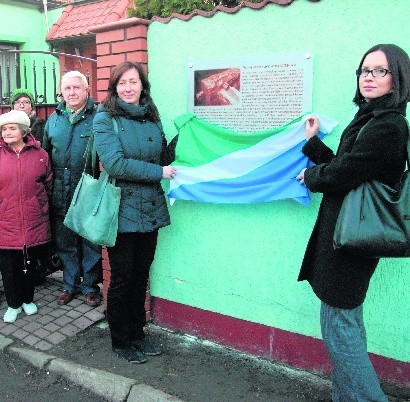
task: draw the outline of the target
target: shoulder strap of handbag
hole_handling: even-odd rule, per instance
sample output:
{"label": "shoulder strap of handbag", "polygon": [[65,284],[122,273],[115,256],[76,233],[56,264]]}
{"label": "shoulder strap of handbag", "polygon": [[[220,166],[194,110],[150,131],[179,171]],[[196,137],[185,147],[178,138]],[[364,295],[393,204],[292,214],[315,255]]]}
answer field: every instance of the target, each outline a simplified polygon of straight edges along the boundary
{"label": "shoulder strap of handbag", "polygon": [[[405,116],[404,117],[401,113],[392,111],[392,112],[397,113],[399,113],[403,118],[406,121],[408,129],[407,146],[407,169],[405,170],[410,170],[410,135],[409,124]],[[360,129],[355,141],[357,141],[363,130],[369,123],[373,118],[373,117]]]}
{"label": "shoulder strap of handbag", "polygon": [[[85,162],[84,171],[92,171],[93,175],[94,177],[95,175],[95,171],[98,170],[99,164],[98,159],[98,155],[95,148],[94,143],[94,135],[93,133],[90,137],[85,150],[84,154]],[[112,120],[114,128],[115,133],[118,135],[119,130],[118,127],[118,123],[116,119],[112,117]]]}
{"label": "shoulder strap of handbag", "polygon": [[112,120],[114,128],[115,133],[118,135],[119,131],[118,123],[116,119],[117,118],[112,117]]}

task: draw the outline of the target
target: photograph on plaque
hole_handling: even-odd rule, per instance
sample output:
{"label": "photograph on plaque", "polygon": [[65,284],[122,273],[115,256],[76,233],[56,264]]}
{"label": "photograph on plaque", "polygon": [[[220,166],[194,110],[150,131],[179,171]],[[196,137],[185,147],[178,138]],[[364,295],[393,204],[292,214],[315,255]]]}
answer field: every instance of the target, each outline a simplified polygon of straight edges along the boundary
{"label": "photograph on plaque", "polygon": [[241,100],[240,93],[240,68],[226,68],[228,69],[194,70],[195,86],[195,93],[194,106],[228,106],[239,105]]}

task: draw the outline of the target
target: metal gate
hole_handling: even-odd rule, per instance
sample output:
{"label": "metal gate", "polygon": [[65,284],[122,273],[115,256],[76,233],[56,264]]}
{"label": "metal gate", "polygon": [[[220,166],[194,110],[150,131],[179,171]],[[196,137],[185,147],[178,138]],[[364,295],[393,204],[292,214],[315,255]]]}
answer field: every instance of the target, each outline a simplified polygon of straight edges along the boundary
{"label": "metal gate", "polygon": [[[56,105],[60,100],[61,94],[58,87],[60,75],[60,66],[59,57],[69,58],[73,58],[94,63],[98,60],[81,56],[58,52],[30,50],[23,50],[11,49],[1,45],[0,50],[0,112],[10,107],[10,96],[14,89],[19,88],[24,88],[29,90],[33,93],[36,105]],[[85,74],[89,82],[91,72],[87,70]],[[61,74],[67,71],[66,66],[62,66]]]}

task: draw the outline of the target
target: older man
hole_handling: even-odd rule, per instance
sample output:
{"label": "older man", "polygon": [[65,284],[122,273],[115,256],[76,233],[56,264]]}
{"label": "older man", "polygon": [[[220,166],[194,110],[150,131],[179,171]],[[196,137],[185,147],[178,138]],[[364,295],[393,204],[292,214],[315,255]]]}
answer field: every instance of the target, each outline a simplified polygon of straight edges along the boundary
{"label": "older man", "polygon": [[78,292],[85,295],[86,303],[91,306],[98,306],[101,302],[98,284],[101,270],[101,248],[89,242],[67,228],[63,223],[75,189],[81,177],[84,167],[85,161],[83,156],[89,139],[92,133],[92,124],[96,109],[94,102],[88,94],[89,90],[86,77],[78,71],[70,71],[63,75],[61,81],[61,88],[63,99],[46,123],[43,141],[43,146],[51,156],[54,173],[54,184],[51,221],[58,253],[63,263],[64,290],[56,302],[61,305],[68,304]]}

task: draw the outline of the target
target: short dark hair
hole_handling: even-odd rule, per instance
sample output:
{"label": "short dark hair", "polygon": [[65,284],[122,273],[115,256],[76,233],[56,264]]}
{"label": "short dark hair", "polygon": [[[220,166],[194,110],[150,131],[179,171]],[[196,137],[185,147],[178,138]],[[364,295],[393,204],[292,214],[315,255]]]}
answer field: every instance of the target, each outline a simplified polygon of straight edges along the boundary
{"label": "short dark hair", "polygon": [[[392,77],[393,81],[393,95],[390,107],[397,107],[404,104],[404,105],[410,101],[410,59],[407,53],[403,49],[396,45],[392,44],[378,44],[369,49],[363,56],[360,62],[358,69],[361,69],[365,57],[370,53],[377,51],[381,51],[385,54]],[[359,89],[359,76],[357,79],[357,87],[353,102],[358,106],[364,99],[364,98]]]}
{"label": "short dark hair", "polygon": [[114,116],[117,114],[116,109],[116,100],[118,96],[116,87],[122,75],[130,69],[137,69],[142,85],[142,91],[140,97],[140,104],[149,104],[147,115],[148,118],[154,121],[160,121],[158,110],[151,97],[150,92],[150,84],[146,74],[141,64],[136,62],[126,61],[116,66],[110,73],[107,98],[102,102],[110,116]]}

